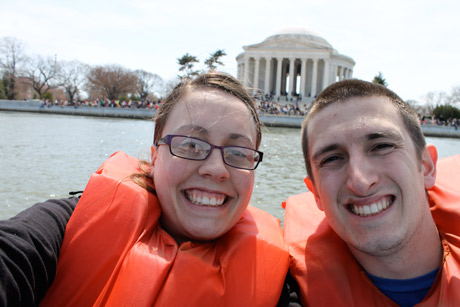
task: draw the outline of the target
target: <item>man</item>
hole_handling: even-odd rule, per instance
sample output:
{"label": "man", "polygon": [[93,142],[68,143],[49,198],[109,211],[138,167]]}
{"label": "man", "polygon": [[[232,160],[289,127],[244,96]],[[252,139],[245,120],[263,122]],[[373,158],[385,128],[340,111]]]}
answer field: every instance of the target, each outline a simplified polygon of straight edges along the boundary
{"label": "man", "polygon": [[460,156],[449,158],[437,166],[437,152],[435,146],[426,144],[416,113],[394,93],[380,85],[358,80],[344,80],[331,85],[317,97],[304,121],[302,129],[302,146],[308,175],[305,180],[310,192],[291,197],[285,203],[286,213],[284,229],[291,255],[291,273],[300,287],[302,303],[311,306],[413,306],[419,303],[424,306],[452,306],[460,303]]}

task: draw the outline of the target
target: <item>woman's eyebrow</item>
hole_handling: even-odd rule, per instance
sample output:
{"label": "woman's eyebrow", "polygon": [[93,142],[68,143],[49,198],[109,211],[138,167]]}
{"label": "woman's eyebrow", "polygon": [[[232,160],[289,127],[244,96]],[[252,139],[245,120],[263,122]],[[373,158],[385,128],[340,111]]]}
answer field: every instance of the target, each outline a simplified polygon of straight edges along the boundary
{"label": "woman's eyebrow", "polygon": [[230,134],[229,135],[229,139],[233,139],[233,140],[237,139],[241,139],[241,138],[251,142],[253,141],[248,137],[244,135],[236,133],[232,133]]}
{"label": "woman's eyebrow", "polygon": [[198,133],[202,135],[206,135],[209,134],[207,129],[201,126],[192,124],[186,124],[188,125],[184,125],[178,128],[176,131],[188,131]]}

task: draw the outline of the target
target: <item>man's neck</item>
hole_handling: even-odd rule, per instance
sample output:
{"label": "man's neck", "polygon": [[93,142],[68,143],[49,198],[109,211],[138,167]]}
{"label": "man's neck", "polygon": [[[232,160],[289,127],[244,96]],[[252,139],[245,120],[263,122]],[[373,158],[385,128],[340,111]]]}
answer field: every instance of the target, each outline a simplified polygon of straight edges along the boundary
{"label": "man's neck", "polygon": [[388,253],[383,256],[377,256],[366,254],[352,248],[350,250],[357,260],[366,271],[374,276],[391,279],[406,279],[418,277],[428,273],[439,267],[442,261],[442,256],[443,252],[441,242],[437,228],[432,219],[429,219],[422,229],[414,234],[408,242],[404,242],[403,245]]}

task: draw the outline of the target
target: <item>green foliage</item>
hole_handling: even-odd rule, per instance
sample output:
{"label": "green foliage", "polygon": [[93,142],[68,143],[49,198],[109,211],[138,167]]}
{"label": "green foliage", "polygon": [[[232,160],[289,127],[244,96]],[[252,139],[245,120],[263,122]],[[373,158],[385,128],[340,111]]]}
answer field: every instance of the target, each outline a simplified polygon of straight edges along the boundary
{"label": "green foliage", "polygon": [[208,67],[208,70],[213,70],[217,68],[217,65],[215,64],[224,65],[223,62],[221,62],[220,58],[226,55],[225,51],[219,49],[212,54],[211,53],[209,58],[205,60],[204,64]]}
{"label": "green foliage", "polygon": [[140,97],[134,94],[130,94],[129,99],[129,100],[125,100],[128,102],[130,100],[135,101],[140,101],[141,99]]}
{"label": "green foliage", "polygon": [[378,75],[375,76],[372,82],[375,83],[380,84],[386,87],[389,84],[385,81],[387,80],[384,78],[382,73],[380,72],[379,71]]}
{"label": "green foliage", "polygon": [[195,70],[193,70],[194,64],[199,62],[198,58],[195,56],[193,56],[188,53],[185,54],[185,55],[180,58],[177,59],[177,63],[179,64],[179,71],[184,72],[183,76],[179,76],[179,78],[189,78],[193,76],[199,75],[199,71]]}
{"label": "green foliage", "polygon": [[436,118],[440,118],[441,116],[445,119],[454,118],[459,118],[460,120],[460,109],[450,105],[438,105],[433,111],[433,115],[437,116],[436,117]]}
{"label": "green foliage", "polygon": [[50,101],[54,101],[53,94],[50,92],[45,92],[41,97],[42,100],[46,100],[48,99]]}
{"label": "green foliage", "polygon": [[17,99],[16,98],[16,81],[14,77],[9,73],[5,73],[2,80],[3,84],[3,88],[6,99],[11,100]]}
{"label": "green foliage", "polygon": [[5,91],[5,89],[4,84],[2,79],[0,79],[0,99],[6,99],[7,97]]}
{"label": "green foliage", "polygon": [[120,96],[119,98],[120,104],[122,101],[129,102],[130,99],[126,96],[122,95],[124,96]]}

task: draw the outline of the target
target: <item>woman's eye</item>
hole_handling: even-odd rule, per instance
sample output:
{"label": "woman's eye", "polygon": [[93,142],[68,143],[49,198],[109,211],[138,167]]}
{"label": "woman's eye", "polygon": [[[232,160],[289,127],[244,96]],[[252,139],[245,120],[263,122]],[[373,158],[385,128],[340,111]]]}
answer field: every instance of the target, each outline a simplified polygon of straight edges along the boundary
{"label": "woman's eye", "polygon": [[185,144],[185,146],[191,149],[193,149],[197,147],[198,147],[197,143],[193,142],[189,142]]}

